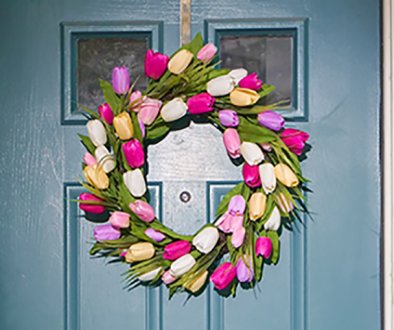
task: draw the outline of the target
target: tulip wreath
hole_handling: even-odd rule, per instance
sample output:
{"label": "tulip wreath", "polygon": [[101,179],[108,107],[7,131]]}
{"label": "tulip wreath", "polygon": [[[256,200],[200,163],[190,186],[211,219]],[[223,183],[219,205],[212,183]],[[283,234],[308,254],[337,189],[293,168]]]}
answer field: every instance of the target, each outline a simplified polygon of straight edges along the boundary
{"label": "tulip wreath", "polygon": [[[110,223],[97,226],[94,230],[95,242],[90,254],[112,258],[114,262],[128,263],[129,267],[124,275],[128,289],[140,284],[155,285],[163,282],[169,287],[170,297],[176,292],[186,290],[192,294],[202,293],[210,279],[219,292],[231,292],[234,296],[238,282],[247,282],[251,285],[261,280],[263,263],[276,264],[279,256],[279,233],[282,226],[289,228],[299,216],[299,212],[307,212],[303,192],[306,180],[302,175],[299,160],[309,135],[296,129],[284,129],[285,119],[273,110],[281,108],[279,103],[265,107],[256,103],[275,89],[264,83],[254,73],[248,74],[245,69],[217,69],[215,60],[216,48],[213,44],[204,44],[199,33],[193,41],[176,51],[171,57],[151,50],[146,53],[145,72],[150,81],[144,93],[134,89],[130,84],[129,71],[124,67],[115,67],[112,74],[112,84],[99,80],[106,103],[98,106],[98,113],[81,106],[89,119],[87,126],[88,136],[79,135],[88,152],[83,157],[83,173],[87,183],[79,182],[90,192],[81,194],[78,201],[87,218],[93,214],[103,214]],[[146,146],[161,140],[171,129],[174,122],[186,115],[203,117],[223,132],[223,142],[230,158],[245,160],[242,170],[244,181],[235,186],[221,201],[213,223],[205,225],[194,235],[180,235],[160,222],[148,202],[145,174]]]}

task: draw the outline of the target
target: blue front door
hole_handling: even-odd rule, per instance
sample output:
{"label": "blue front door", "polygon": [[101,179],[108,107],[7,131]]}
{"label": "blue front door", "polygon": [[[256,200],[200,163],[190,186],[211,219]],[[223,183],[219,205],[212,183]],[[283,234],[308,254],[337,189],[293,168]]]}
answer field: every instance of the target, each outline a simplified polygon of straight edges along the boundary
{"label": "blue front door", "polygon": [[[202,32],[206,41],[218,45],[223,68],[243,67],[258,72],[266,81],[278,87],[272,100],[289,100],[289,106],[281,111],[290,125],[309,132],[313,148],[303,166],[304,173],[311,181],[308,201],[313,220],[307,218],[291,232],[281,234],[281,255],[278,265],[264,268],[262,282],[253,290],[238,290],[236,298],[222,298],[210,288],[201,297],[188,299],[184,293],[168,301],[167,288],[124,290],[120,276],[127,268],[123,265],[106,265],[103,259],[91,259],[88,253],[94,224],[84,221],[76,205],[68,201],[83,191],[75,182],[74,175],[81,176],[80,164],[84,151],[76,134],[85,134],[84,118],[77,110],[76,101],[90,106],[101,102],[97,78],[109,79],[112,66],[125,65],[131,69],[134,78],[143,73],[144,54],[149,47],[170,54],[179,47],[180,1],[59,1],[6,1],[0,3],[1,73],[1,113],[0,130],[3,143],[1,162],[1,224],[0,330],[48,329],[82,330],[115,329],[178,330],[183,329],[231,330],[240,329],[316,330],[349,329],[368,330],[380,328],[380,211],[379,106],[380,102],[379,1],[305,0],[191,1],[192,35]],[[170,133],[161,143],[149,147],[149,184],[154,208],[165,224],[182,233],[193,233],[205,223],[213,221],[215,210],[222,196],[242,179],[241,171],[229,161],[221,140],[223,135],[210,126],[192,123],[187,129]],[[185,191],[192,197],[185,203],[179,196]]]}

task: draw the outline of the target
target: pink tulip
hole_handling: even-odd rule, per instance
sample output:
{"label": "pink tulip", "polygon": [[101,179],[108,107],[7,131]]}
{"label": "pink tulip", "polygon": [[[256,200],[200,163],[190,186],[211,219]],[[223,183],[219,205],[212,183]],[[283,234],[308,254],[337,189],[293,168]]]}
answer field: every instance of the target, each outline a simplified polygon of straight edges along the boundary
{"label": "pink tulip", "polygon": [[[105,211],[105,207],[102,205],[95,204],[79,203],[79,205],[80,209],[86,212],[90,213],[99,214]],[[83,193],[79,196],[79,200],[84,201],[104,202],[105,201],[101,199],[92,194],[88,193]]]}
{"label": "pink tulip", "polygon": [[157,117],[161,107],[162,103],[160,100],[148,98],[137,108],[139,109],[138,116],[142,121],[145,125],[151,125]]}
{"label": "pink tulip", "polygon": [[119,230],[115,228],[110,224],[106,224],[95,227],[93,231],[94,233],[94,238],[98,241],[100,242],[106,240],[115,240],[120,238],[121,234]]}
{"label": "pink tulip", "polygon": [[222,290],[225,288],[232,282],[236,275],[236,267],[235,267],[229,262],[225,262],[219,266],[213,273],[210,278],[214,285],[218,290]]}
{"label": "pink tulip", "polygon": [[240,149],[241,145],[241,141],[239,136],[237,130],[232,128],[229,128],[224,131],[223,136],[223,141],[227,151],[231,158],[235,159],[236,158],[240,157],[241,154]]}
{"label": "pink tulip", "polygon": [[153,208],[147,203],[141,200],[136,200],[136,201],[129,204],[130,209],[143,221],[147,222],[151,222],[155,219],[155,214]]}
{"label": "pink tulip", "polygon": [[240,227],[234,231],[231,238],[231,242],[234,248],[239,248],[243,243],[245,236],[245,229],[244,227]]}
{"label": "pink tulip", "polygon": [[231,233],[239,230],[243,225],[243,215],[245,211],[246,207],[246,203],[244,198],[240,194],[232,197],[230,201],[228,206],[228,210],[217,220],[216,225],[219,229],[226,233]]}
{"label": "pink tulip", "polygon": [[150,238],[156,241],[156,242],[160,242],[164,240],[165,239],[165,235],[160,232],[153,229],[153,228],[149,228],[145,230],[145,235],[146,235]]}
{"label": "pink tulip", "polygon": [[262,256],[266,259],[268,259],[271,255],[273,248],[272,242],[270,238],[266,237],[261,237],[257,238],[255,246],[255,252],[257,256],[261,255]]}
{"label": "pink tulip", "polygon": [[145,125],[142,120],[138,117],[138,122],[140,127],[141,133],[143,138],[145,138],[146,131],[145,126]]}
{"label": "pink tulip", "polygon": [[169,57],[166,55],[159,52],[154,53],[153,50],[148,50],[146,54],[145,65],[145,74],[146,76],[155,80],[159,79],[164,73],[167,69],[167,65],[169,61]]}
{"label": "pink tulip", "polygon": [[223,126],[228,127],[235,127],[239,125],[239,119],[236,112],[232,110],[220,110],[218,114],[220,122]]}
{"label": "pink tulip", "polygon": [[238,85],[242,88],[249,89],[256,91],[260,89],[262,86],[262,82],[258,77],[256,73],[251,73],[240,81]]}
{"label": "pink tulip", "polygon": [[280,193],[278,197],[277,195],[277,199],[279,206],[284,213],[290,213],[294,208],[294,206],[291,200],[288,200],[283,193]]}
{"label": "pink tulip", "polygon": [[165,247],[163,255],[164,259],[169,260],[175,260],[189,253],[191,249],[191,245],[189,241],[178,241],[169,244]]}
{"label": "pink tulip", "polygon": [[212,43],[208,43],[200,49],[200,50],[197,54],[197,59],[206,63],[210,61],[213,58],[217,51],[217,47],[213,44]]}
{"label": "pink tulip", "polygon": [[295,129],[284,129],[281,134],[281,138],[284,143],[289,149],[292,152],[297,155],[301,155],[302,152],[305,145],[305,143],[309,138],[309,134],[305,132]]}
{"label": "pink tulip", "polygon": [[254,188],[259,186],[261,185],[261,181],[259,171],[259,166],[257,165],[252,165],[252,166],[245,162],[242,172],[245,183],[250,187]]}
{"label": "pink tulip", "polygon": [[113,227],[118,228],[128,228],[130,224],[130,216],[129,214],[124,212],[119,212],[117,211],[112,213],[109,219],[109,221]]}
{"label": "pink tulip", "polygon": [[101,104],[98,108],[98,112],[100,116],[101,119],[105,120],[108,124],[112,124],[114,116],[113,112],[111,108],[108,103],[103,103],[105,104]]}
{"label": "pink tulip", "polygon": [[[248,263],[248,267],[245,263],[242,258],[239,258],[236,265],[237,271],[237,277],[240,282],[250,282],[254,279],[254,274],[252,264],[252,260],[250,257]],[[245,254],[243,259],[247,260],[247,256]]]}
{"label": "pink tulip", "polygon": [[128,69],[126,67],[122,66],[123,67],[116,67],[113,69],[112,76],[112,83],[114,90],[117,94],[122,94],[127,93],[130,87],[130,78]]}
{"label": "pink tulip", "polygon": [[129,103],[133,105],[132,106],[131,110],[133,111],[137,111],[139,110],[138,106],[146,100],[148,98],[146,96],[142,96],[142,93],[138,90],[137,90],[130,94]]}
{"label": "pink tulip", "polygon": [[169,284],[175,281],[177,278],[171,275],[170,270],[166,270],[168,271],[164,272],[162,276],[162,280],[165,284]]}
{"label": "pink tulip", "polygon": [[137,168],[143,166],[145,159],[145,154],[140,142],[136,139],[132,139],[134,140],[131,140],[126,143],[122,144],[122,147],[126,160],[130,167],[135,168]]}
{"label": "pink tulip", "polygon": [[188,99],[187,103],[188,109],[188,111],[192,114],[199,114],[208,112],[213,110],[213,105],[216,99],[209,94],[205,92],[204,93],[198,94]]}
{"label": "pink tulip", "polygon": [[126,250],[121,253],[120,254],[121,257],[125,257],[127,254],[128,250]]}
{"label": "pink tulip", "polygon": [[272,151],[272,146],[268,143],[259,143],[259,144],[263,149],[264,150],[268,152]]}
{"label": "pink tulip", "polygon": [[83,155],[83,160],[86,165],[89,166],[97,165],[97,161],[95,157],[91,154],[89,153],[85,153],[84,157]]}

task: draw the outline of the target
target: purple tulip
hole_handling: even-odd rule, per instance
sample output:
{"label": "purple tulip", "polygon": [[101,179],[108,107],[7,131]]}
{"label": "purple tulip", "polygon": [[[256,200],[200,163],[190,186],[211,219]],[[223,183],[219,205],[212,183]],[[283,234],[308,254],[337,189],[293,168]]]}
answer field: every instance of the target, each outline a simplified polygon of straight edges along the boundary
{"label": "purple tulip", "polygon": [[226,149],[230,157],[234,159],[240,157],[241,154],[240,149],[241,145],[241,141],[238,133],[236,129],[231,128],[227,128],[223,134],[223,141]]}
{"label": "purple tulip", "polygon": [[262,86],[262,82],[258,77],[256,73],[251,73],[241,80],[239,82],[239,87],[256,91],[260,89]]}
{"label": "purple tulip", "polygon": [[271,239],[267,237],[260,237],[258,238],[257,238],[255,246],[255,252],[257,256],[261,255],[262,256],[266,259],[268,259],[271,255],[273,247]]}
{"label": "purple tulip", "polygon": [[136,139],[133,139],[122,145],[123,150],[126,160],[130,167],[135,168],[137,168],[143,166],[145,159],[145,155],[142,147],[140,142]]}
{"label": "purple tulip", "polygon": [[281,133],[281,138],[284,143],[289,149],[292,152],[297,155],[301,155],[302,152],[306,141],[309,139],[309,134],[305,132],[296,129],[292,129],[288,128],[290,129],[284,129]]}
{"label": "purple tulip", "polygon": [[231,239],[231,242],[234,248],[239,248],[243,243],[245,236],[245,228],[241,226],[233,232]]}
{"label": "purple tulip", "polygon": [[231,110],[223,110],[219,111],[219,119],[221,124],[226,127],[235,127],[239,125],[239,119],[236,112]]}
{"label": "purple tulip", "polygon": [[189,253],[191,249],[191,245],[190,242],[181,240],[182,241],[178,241],[169,244],[165,247],[163,255],[164,259],[169,260],[175,260]]}
{"label": "purple tulip", "polygon": [[246,207],[246,203],[244,198],[240,195],[235,195],[237,196],[233,196],[229,203],[227,211],[220,217],[216,223],[216,226],[221,230],[226,233],[230,233],[238,231],[243,225],[243,215],[245,211]]}
{"label": "purple tulip", "polygon": [[105,104],[101,104],[98,108],[98,112],[100,116],[101,119],[105,120],[108,124],[112,124],[113,123],[114,115],[112,110],[108,103],[103,103]]}
{"label": "purple tulip", "polygon": [[143,221],[147,222],[151,222],[155,219],[155,214],[153,208],[147,203],[141,200],[136,200],[136,201],[129,204],[130,209],[135,213],[136,213],[139,218]]}
{"label": "purple tulip", "polygon": [[169,61],[169,57],[166,55],[159,52],[154,53],[153,50],[148,50],[146,54],[145,65],[145,74],[146,76],[155,80],[159,79],[164,73],[167,69],[167,65]]}
{"label": "purple tulip", "polygon": [[208,43],[200,49],[200,50],[197,54],[197,59],[206,63],[210,61],[213,58],[217,51],[217,47],[213,44],[212,43]]}
{"label": "purple tulip", "polygon": [[229,203],[228,208],[229,213],[233,215],[240,215],[244,214],[246,207],[246,202],[242,195],[236,195],[232,197]]}
{"label": "purple tulip", "polygon": [[235,277],[237,272],[236,267],[235,267],[229,262],[225,262],[219,266],[213,273],[210,278],[214,285],[218,290],[222,290],[228,286],[233,280]]}
{"label": "purple tulip", "polygon": [[89,166],[97,165],[97,161],[95,157],[91,154],[87,152],[83,157],[83,160],[86,165]]}
{"label": "purple tulip", "polygon": [[279,114],[273,111],[269,110],[258,114],[257,119],[260,124],[272,130],[277,131],[281,130],[285,124],[285,121],[283,117]]}
{"label": "purple tulip", "polygon": [[[80,209],[86,212],[90,213],[99,214],[105,211],[105,207],[103,205],[93,204],[83,203],[79,203],[79,205]],[[89,193],[82,193],[79,197],[79,201],[83,201],[104,202],[105,201]]]}
{"label": "purple tulip", "polygon": [[187,102],[188,110],[191,114],[199,114],[208,112],[213,110],[213,105],[216,99],[209,94],[205,92],[200,94],[199,94],[189,98]]}
{"label": "purple tulip", "polygon": [[129,72],[127,68],[123,66],[121,67],[116,67],[113,69],[112,76],[112,83],[114,90],[117,94],[122,94],[127,93],[130,87],[130,81]]}
{"label": "purple tulip", "polygon": [[146,131],[145,126],[145,125],[142,120],[138,117],[138,121],[142,135],[143,138],[145,138]]}
{"label": "purple tulip", "polygon": [[259,166],[257,165],[252,165],[252,166],[245,162],[242,172],[245,183],[250,187],[253,188],[257,187],[261,185],[261,181],[259,171]]}
{"label": "purple tulip", "polygon": [[101,225],[94,228],[94,238],[98,241],[112,240],[116,240],[120,238],[121,234],[119,230],[115,228],[110,224],[103,224],[105,225]]}
{"label": "purple tulip", "polygon": [[165,239],[165,235],[160,232],[153,229],[153,228],[149,228],[145,230],[145,235],[154,240],[157,242],[160,242],[164,240]]}
{"label": "purple tulip", "polygon": [[[250,282],[254,279],[254,274],[252,264],[252,260],[250,257],[248,261],[249,267],[246,265],[242,258],[239,258],[236,265],[237,271],[237,277],[240,282]],[[243,259],[247,260],[247,256],[245,254]]]}
{"label": "purple tulip", "polygon": [[128,228],[130,224],[130,216],[128,213],[116,211],[112,213],[109,219],[110,224],[115,228]]}

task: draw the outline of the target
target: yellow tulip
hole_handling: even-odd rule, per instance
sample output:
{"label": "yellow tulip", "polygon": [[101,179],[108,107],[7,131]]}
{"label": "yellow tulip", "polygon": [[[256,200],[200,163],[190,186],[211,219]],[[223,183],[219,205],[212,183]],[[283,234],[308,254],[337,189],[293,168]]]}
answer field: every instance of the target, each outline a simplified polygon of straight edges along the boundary
{"label": "yellow tulip", "polygon": [[255,221],[263,216],[264,213],[266,208],[266,202],[267,198],[266,195],[260,192],[256,192],[254,193],[253,193],[249,201],[249,216],[250,220]]}
{"label": "yellow tulip", "polygon": [[140,242],[142,243],[137,243],[130,246],[127,253],[125,257],[126,261],[127,262],[131,263],[131,262],[147,260],[153,257],[155,253],[155,250],[153,244],[148,242]]}
{"label": "yellow tulip", "polygon": [[84,170],[83,171],[84,176],[87,182],[91,185],[101,190],[107,189],[109,185],[109,181],[108,177],[102,167],[97,167],[97,165],[92,165],[90,166],[86,166]]}
{"label": "yellow tulip", "polygon": [[134,135],[134,130],[130,116],[126,111],[125,111],[115,117],[113,121],[113,125],[115,129],[117,134],[121,140],[127,140],[131,139]]}
{"label": "yellow tulip", "polygon": [[168,69],[171,73],[175,74],[179,74],[183,72],[188,66],[192,60],[193,58],[193,54],[184,48],[172,57],[168,64]]}
{"label": "yellow tulip", "polygon": [[[190,291],[194,293],[197,292],[198,292],[205,283],[208,275],[208,271],[206,269],[203,273],[196,278],[189,284],[185,287]],[[194,275],[193,273],[192,277]]]}
{"label": "yellow tulip", "polygon": [[235,88],[230,94],[230,100],[233,105],[241,107],[245,106],[249,106],[254,104],[260,99],[259,94],[255,91],[249,89],[241,88]]}
{"label": "yellow tulip", "polygon": [[299,183],[299,181],[297,177],[293,171],[287,165],[283,163],[280,163],[275,166],[275,175],[278,180],[283,184],[288,187],[296,187]]}

